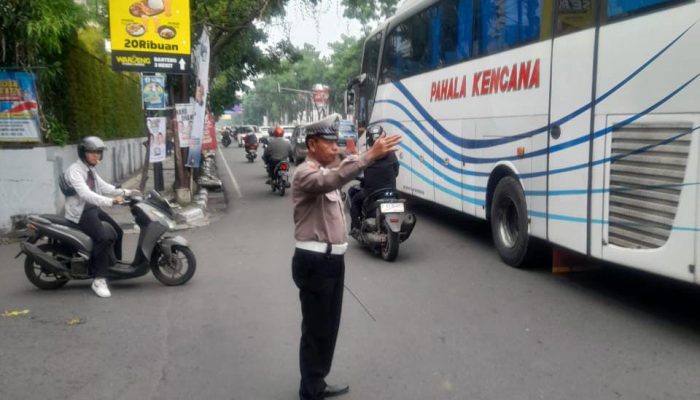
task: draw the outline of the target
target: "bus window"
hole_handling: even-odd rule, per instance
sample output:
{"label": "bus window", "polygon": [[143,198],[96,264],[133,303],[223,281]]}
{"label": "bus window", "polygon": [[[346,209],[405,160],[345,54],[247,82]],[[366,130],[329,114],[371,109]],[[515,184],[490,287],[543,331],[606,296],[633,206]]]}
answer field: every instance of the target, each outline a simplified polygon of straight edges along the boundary
{"label": "bus window", "polygon": [[480,44],[480,54],[490,54],[510,48],[539,39],[540,33],[540,24],[542,5],[540,0],[480,0],[480,30],[479,34]]}
{"label": "bus window", "polygon": [[556,22],[555,27],[557,35],[562,35],[593,27],[595,24],[596,18],[595,18],[598,0],[563,0],[554,2],[559,6],[556,12]]}
{"label": "bus window", "polygon": [[377,83],[376,77],[379,58],[379,54],[382,34],[378,33],[366,42],[362,62],[361,72],[366,74],[366,81],[360,86],[358,99],[359,105],[357,106],[358,118],[358,125],[362,127],[365,126],[372,111],[374,94]]}
{"label": "bus window", "polygon": [[434,21],[438,14],[436,7],[432,7],[407,19],[392,29],[387,38],[382,64],[382,82],[389,82],[424,72],[436,67],[438,63],[436,54],[433,50],[432,39],[435,28]]}
{"label": "bus window", "polygon": [[681,3],[687,1],[669,0],[608,0],[607,13],[609,19],[616,19],[640,13],[643,13],[667,5]]}
{"label": "bus window", "polygon": [[440,58],[440,64],[447,65],[470,58],[472,55],[473,6],[472,0],[446,0],[441,3],[439,17],[441,21],[441,29],[439,34]]}

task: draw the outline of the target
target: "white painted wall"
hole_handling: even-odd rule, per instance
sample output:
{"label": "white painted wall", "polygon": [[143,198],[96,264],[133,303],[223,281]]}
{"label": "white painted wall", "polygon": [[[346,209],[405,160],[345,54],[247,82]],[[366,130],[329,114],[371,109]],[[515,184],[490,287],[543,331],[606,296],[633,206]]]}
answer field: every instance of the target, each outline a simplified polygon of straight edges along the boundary
{"label": "white painted wall", "polygon": [[[59,188],[57,178],[71,163],[78,159],[76,144],[67,146],[37,147],[29,149],[0,149],[0,232],[8,232],[12,227],[12,216],[36,213],[62,213],[64,197]],[[108,182],[114,183],[119,182],[139,172],[143,164],[146,150],[142,144],[143,138],[108,141],[103,160],[97,167],[99,175]]]}

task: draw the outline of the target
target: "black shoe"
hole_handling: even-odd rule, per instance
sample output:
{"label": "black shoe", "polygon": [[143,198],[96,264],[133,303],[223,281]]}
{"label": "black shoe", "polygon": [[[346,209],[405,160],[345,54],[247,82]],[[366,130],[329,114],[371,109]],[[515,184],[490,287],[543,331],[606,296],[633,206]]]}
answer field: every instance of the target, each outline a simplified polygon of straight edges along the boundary
{"label": "black shoe", "polygon": [[349,392],[349,386],[345,384],[337,385],[333,385],[327,384],[322,395],[323,398],[338,396],[345,394]]}

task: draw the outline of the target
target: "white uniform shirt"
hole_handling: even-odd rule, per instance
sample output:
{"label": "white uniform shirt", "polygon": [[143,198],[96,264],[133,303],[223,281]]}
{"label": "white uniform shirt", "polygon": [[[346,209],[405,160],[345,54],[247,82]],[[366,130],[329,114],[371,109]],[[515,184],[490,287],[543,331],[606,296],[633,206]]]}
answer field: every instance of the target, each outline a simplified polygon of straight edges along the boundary
{"label": "white uniform shirt", "polygon": [[[77,194],[73,196],[67,196],[65,206],[65,218],[75,223],[79,223],[83,211],[87,202],[96,206],[113,206],[113,198],[104,196],[121,196],[128,195],[131,191],[123,189],[118,189],[103,180],[96,172],[94,168],[90,168],[82,161],[78,160],[69,166],[65,173],[65,177],[68,182],[75,190]],[[88,173],[89,169],[93,171],[95,186],[94,192],[90,189],[87,183]]]}

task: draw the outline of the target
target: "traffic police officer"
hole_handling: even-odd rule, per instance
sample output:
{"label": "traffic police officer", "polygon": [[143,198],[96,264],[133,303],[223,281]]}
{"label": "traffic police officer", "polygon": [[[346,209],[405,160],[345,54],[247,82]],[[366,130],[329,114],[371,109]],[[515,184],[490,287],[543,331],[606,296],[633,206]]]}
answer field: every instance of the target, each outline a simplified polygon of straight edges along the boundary
{"label": "traffic police officer", "polygon": [[339,189],[375,160],[397,150],[401,137],[382,135],[368,151],[361,155],[349,155],[340,161],[337,126],[338,115],[334,115],[306,127],[306,143],[308,150],[307,160],[296,169],[292,183],[296,247],[292,262],[292,272],[294,281],[299,290],[302,314],[302,323],[300,347],[300,361],[301,379],[299,395],[301,400],[316,400],[346,393],[350,390],[347,385],[329,385],[324,381],[330,370],[340,321],[344,283],[344,254],[347,247],[347,233],[345,213]]}

